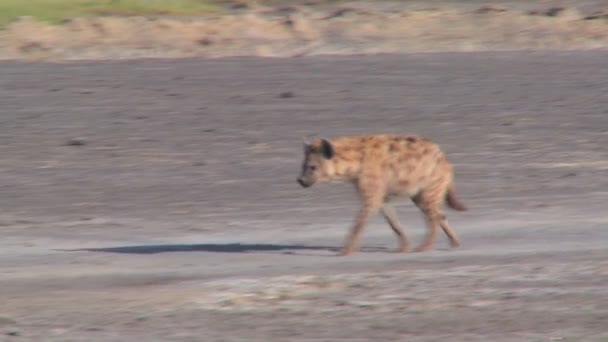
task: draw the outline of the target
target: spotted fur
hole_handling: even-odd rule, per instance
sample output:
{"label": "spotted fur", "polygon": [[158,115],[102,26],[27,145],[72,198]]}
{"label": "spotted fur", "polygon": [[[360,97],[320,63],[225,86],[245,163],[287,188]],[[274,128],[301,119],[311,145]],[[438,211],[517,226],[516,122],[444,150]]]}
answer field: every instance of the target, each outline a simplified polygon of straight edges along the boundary
{"label": "spotted fur", "polygon": [[297,181],[304,187],[309,187],[319,182],[339,180],[353,183],[359,193],[362,204],[351,232],[348,236],[342,251],[343,256],[356,252],[361,234],[370,217],[380,211],[398,238],[400,252],[410,251],[410,242],[403,232],[394,210],[388,202],[394,197],[409,197],[423,213],[428,227],[428,232],[424,242],[414,250],[420,252],[430,249],[437,237],[440,227],[449,239],[452,247],[458,247],[460,243],[442,211],[441,207],[444,202],[453,209],[463,211],[468,209],[456,198],[453,183],[453,168],[438,145],[423,137],[383,134],[362,136],[343,136],[331,140],[319,139],[304,145],[304,157],[301,174]]}

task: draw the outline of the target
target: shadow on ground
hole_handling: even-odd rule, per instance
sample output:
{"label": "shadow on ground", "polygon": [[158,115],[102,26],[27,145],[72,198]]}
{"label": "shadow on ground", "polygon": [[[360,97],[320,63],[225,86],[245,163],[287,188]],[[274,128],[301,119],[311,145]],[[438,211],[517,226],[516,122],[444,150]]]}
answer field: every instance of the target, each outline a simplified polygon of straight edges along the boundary
{"label": "shadow on ground", "polygon": [[256,252],[283,251],[287,253],[295,251],[308,250],[313,250],[330,251],[335,252],[339,248],[331,247],[292,245],[260,244],[251,244],[230,243],[226,244],[173,244],[151,245],[141,245],[101,248],[72,249],[68,251],[80,251],[99,252],[114,253],[137,254],[153,254],[171,252],[214,252],[233,253]]}

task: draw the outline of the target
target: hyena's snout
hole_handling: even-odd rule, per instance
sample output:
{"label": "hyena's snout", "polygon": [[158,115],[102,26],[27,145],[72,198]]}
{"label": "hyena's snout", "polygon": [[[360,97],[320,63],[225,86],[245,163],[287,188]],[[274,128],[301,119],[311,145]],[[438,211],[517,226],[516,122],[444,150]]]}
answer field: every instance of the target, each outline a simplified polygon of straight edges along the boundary
{"label": "hyena's snout", "polygon": [[299,177],[298,176],[297,181],[302,187],[307,188],[311,186],[313,184],[309,180],[303,177]]}

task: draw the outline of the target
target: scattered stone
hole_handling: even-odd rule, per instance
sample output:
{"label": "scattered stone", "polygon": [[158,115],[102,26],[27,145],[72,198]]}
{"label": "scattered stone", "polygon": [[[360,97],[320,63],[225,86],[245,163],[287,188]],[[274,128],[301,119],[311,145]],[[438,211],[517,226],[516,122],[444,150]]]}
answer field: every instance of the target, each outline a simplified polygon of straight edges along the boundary
{"label": "scattered stone", "polygon": [[604,11],[598,11],[584,17],[583,19],[586,20],[592,20],[603,19],[608,20],[608,10]]}
{"label": "scattered stone", "polygon": [[322,18],[324,20],[332,19],[345,16],[345,15],[349,14],[368,15],[373,13],[370,11],[358,8],[350,7],[344,7],[336,10],[332,12],[328,15]]}
{"label": "scattered stone", "polygon": [[293,27],[295,23],[291,16],[287,16],[283,23],[285,23],[283,24],[289,27]]}
{"label": "scattered stone", "polygon": [[530,15],[538,15],[542,16],[555,17],[565,10],[565,8],[561,7],[552,7],[547,9],[541,10],[532,10],[527,13]]}
{"label": "scattered stone", "polygon": [[230,4],[229,8],[233,10],[249,9],[249,5],[245,2],[236,2],[231,4]]}
{"label": "scattered stone", "polygon": [[20,336],[20,332],[17,330],[10,330],[6,332],[6,335],[9,336],[15,337]]}
{"label": "scattered stone", "polygon": [[204,46],[209,46],[213,44],[212,40],[208,38],[204,37],[206,38],[202,38],[197,41],[198,44]]}
{"label": "scattered stone", "polygon": [[278,96],[281,98],[292,98],[296,95],[294,93],[290,91],[285,91],[287,92],[283,92]]}
{"label": "scattered stone", "polygon": [[279,7],[275,9],[275,13],[280,14],[285,14],[285,15],[297,13],[298,12],[298,8],[294,6],[282,6],[284,7]]}
{"label": "scattered stone", "polygon": [[49,50],[49,48],[44,46],[42,43],[38,42],[29,42],[24,44],[19,47],[19,50],[24,53],[29,53],[40,52]]}
{"label": "scattered stone", "polygon": [[508,10],[507,9],[502,7],[488,6],[484,6],[474,11],[479,14],[494,13],[504,12]]}
{"label": "scattered stone", "polygon": [[68,146],[76,146],[78,147],[87,145],[87,143],[84,139],[78,138],[75,138],[68,140],[65,145]]}
{"label": "scattered stone", "polygon": [[94,332],[99,331],[103,331],[103,328],[99,327],[89,327],[84,330]]}

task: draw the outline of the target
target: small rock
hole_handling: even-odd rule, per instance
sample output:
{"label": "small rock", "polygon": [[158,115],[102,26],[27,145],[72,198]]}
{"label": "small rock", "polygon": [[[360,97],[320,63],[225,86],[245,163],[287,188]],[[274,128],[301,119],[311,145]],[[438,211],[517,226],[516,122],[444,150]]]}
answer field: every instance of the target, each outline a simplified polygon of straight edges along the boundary
{"label": "small rock", "polygon": [[327,20],[342,17],[349,14],[363,15],[367,15],[372,14],[372,12],[364,9],[353,7],[342,7],[344,8],[339,8],[329,14],[321,19],[323,20]]}
{"label": "small rock", "polygon": [[78,138],[75,138],[68,140],[66,143],[67,146],[84,146],[87,144],[85,140]]}
{"label": "small rock", "polygon": [[284,20],[283,24],[289,27],[293,27],[294,26],[294,22],[292,18],[290,16],[286,16],[288,17]]}
{"label": "small rock", "polygon": [[41,43],[39,42],[29,42],[24,44],[19,47],[19,50],[24,53],[32,53],[36,52],[45,51],[49,49]]}
{"label": "small rock", "polygon": [[547,16],[553,17],[558,15],[565,9],[561,7],[553,7],[555,8],[551,8],[544,12],[546,13],[543,13]]}
{"label": "small rock", "polygon": [[474,11],[477,13],[481,14],[497,12],[504,12],[508,10],[506,8],[491,6],[484,6]]}
{"label": "small rock", "polygon": [[199,45],[206,46],[212,45],[212,40],[208,38],[202,38],[197,41],[197,42]]}
{"label": "small rock", "polygon": [[17,330],[10,330],[6,332],[6,335],[9,336],[14,336],[12,337],[20,336],[20,332]]}
{"label": "small rock", "polygon": [[551,17],[555,17],[565,10],[565,8],[561,7],[552,7],[545,10],[532,10],[527,13],[530,15],[541,15]]}
{"label": "small rock", "polygon": [[94,332],[97,331],[103,331],[103,328],[99,327],[89,327],[84,330]]}
{"label": "small rock", "polygon": [[285,92],[283,92],[278,96],[281,98],[292,98],[296,95],[293,92],[289,91]]}
{"label": "small rock", "polygon": [[586,20],[591,20],[604,19],[608,20],[608,10],[604,11],[598,11],[584,17],[583,19]]}
{"label": "small rock", "polygon": [[282,14],[290,14],[298,12],[298,8],[294,6],[282,6],[284,7],[279,7],[275,9],[275,13]]}
{"label": "small rock", "polygon": [[245,2],[239,2],[241,1],[233,3],[229,6],[230,9],[235,10],[244,9],[248,9],[249,7],[249,5]]}

